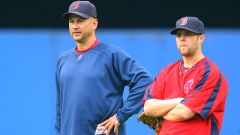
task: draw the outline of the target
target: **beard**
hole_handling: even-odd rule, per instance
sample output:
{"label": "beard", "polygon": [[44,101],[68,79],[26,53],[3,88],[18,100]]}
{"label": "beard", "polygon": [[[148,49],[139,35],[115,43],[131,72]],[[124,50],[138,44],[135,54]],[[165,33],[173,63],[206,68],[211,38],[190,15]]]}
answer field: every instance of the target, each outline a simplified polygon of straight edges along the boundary
{"label": "beard", "polygon": [[182,56],[188,57],[193,55],[194,53],[192,49],[188,48],[180,48],[182,47],[178,48],[179,51]]}

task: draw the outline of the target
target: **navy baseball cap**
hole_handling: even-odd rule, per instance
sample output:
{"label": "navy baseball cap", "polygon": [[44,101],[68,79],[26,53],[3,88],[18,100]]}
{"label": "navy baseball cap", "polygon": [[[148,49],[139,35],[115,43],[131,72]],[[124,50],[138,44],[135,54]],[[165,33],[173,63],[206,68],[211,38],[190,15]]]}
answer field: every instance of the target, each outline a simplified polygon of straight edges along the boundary
{"label": "navy baseball cap", "polygon": [[89,17],[97,18],[97,13],[96,8],[93,4],[88,1],[74,1],[69,7],[69,8],[68,12],[64,13],[63,16],[64,19],[68,19],[69,15],[71,14],[75,14],[80,16],[84,18],[91,18]]}
{"label": "navy baseball cap", "polygon": [[199,34],[204,34],[204,23],[196,17],[184,17],[180,19],[176,22],[176,28],[171,31],[170,33],[174,35],[179,29],[183,29],[188,30],[194,33]]}

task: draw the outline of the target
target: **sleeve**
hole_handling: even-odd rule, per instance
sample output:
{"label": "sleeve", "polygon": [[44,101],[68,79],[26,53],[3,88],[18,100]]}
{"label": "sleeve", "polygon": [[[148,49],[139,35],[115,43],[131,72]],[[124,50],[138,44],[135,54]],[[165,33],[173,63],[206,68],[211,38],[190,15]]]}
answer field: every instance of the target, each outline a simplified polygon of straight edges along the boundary
{"label": "sleeve", "polygon": [[56,135],[60,135],[61,124],[61,120],[60,107],[60,86],[59,71],[60,73],[58,66],[59,68],[59,61],[58,61],[56,69],[55,79],[56,83],[56,114],[55,118],[56,116],[55,123],[55,129]]}
{"label": "sleeve", "polygon": [[150,75],[144,68],[137,64],[135,60],[134,60],[123,51],[121,50],[113,54],[113,65],[115,69],[115,70],[120,77],[125,86],[129,86],[129,94],[126,100],[123,105],[123,107],[118,110],[117,115],[119,122],[123,122],[133,115],[139,112],[141,108],[141,102],[143,98],[145,90],[149,86],[152,81],[152,79]]}
{"label": "sleeve", "polygon": [[200,77],[194,86],[194,88],[192,92],[184,98],[184,99],[181,103],[185,105],[191,109],[199,114],[202,118],[206,119],[211,115],[213,111],[215,111],[222,99],[220,99],[216,100],[218,95],[219,95],[222,83],[222,75],[220,71],[216,71],[210,70],[210,67],[207,63],[206,66],[205,70],[202,70],[200,74]]}
{"label": "sleeve", "polygon": [[164,68],[157,76],[151,85],[146,89],[143,100],[143,106],[145,102],[150,99],[163,99],[163,90],[164,84],[163,86],[164,81],[160,81],[160,80],[164,80],[163,78],[164,74],[163,76],[164,72]]}

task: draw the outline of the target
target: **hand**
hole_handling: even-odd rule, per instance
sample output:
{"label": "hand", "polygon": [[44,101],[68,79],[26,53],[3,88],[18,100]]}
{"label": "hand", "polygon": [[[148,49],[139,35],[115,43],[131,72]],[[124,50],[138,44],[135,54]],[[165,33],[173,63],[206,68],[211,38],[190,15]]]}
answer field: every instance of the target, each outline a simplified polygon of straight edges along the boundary
{"label": "hand", "polygon": [[107,135],[109,135],[113,127],[114,127],[114,133],[117,135],[118,135],[118,127],[120,124],[118,121],[116,114],[114,115],[108,119],[98,125],[105,127],[103,128],[103,132],[105,132],[106,129],[107,131]]}
{"label": "hand", "polygon": [[176,98],[176,99],[178,103],[178,104],[185,98],[180,97],[178,98]]}

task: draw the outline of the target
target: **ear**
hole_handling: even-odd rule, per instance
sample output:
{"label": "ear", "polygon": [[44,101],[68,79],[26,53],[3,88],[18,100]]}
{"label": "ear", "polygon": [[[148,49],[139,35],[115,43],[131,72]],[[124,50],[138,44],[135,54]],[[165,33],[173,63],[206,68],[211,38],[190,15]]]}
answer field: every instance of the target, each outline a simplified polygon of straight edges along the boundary
{"label": "ear", "polygon": [[92,28],[95,30],[97,29],[98,25],[98,20],[97,19],[93,19],[93,24],[92,22],[93,26]]}
{"label": "ear", "polygon": [[203,42],[205,39],[205,34],[203,34],[199,36],[200,41]]}

